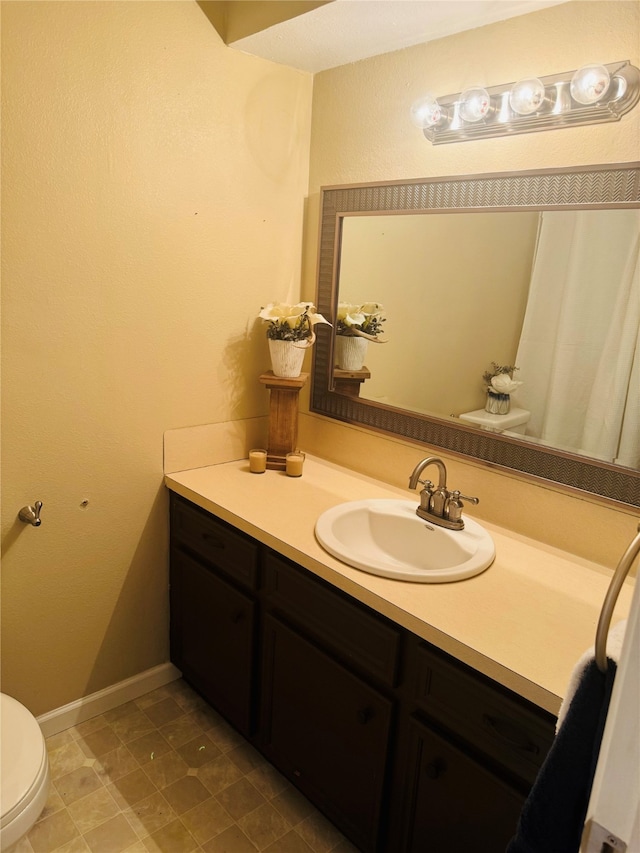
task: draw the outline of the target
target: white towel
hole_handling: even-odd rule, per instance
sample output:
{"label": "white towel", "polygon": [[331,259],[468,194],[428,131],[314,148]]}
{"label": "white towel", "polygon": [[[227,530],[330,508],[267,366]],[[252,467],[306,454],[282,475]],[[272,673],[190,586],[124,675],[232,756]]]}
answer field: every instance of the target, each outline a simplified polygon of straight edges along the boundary
{"label": "white towel", "polygon": [[[580,658],[573,669],[559,712],[556,727],[556,734],[562,724],[569,706],[579,684],[586,666],[595,656],[595,647],[591,646]],[[627,620],[622,620],[611,629],[608,636],[606,654],[618,665],[623,642]]]}

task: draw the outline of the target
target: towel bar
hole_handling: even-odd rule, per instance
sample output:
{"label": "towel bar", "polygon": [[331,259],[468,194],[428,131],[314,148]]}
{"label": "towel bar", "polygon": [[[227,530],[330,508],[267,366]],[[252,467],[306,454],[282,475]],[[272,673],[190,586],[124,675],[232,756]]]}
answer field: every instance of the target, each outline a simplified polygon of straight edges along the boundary
{"label": "towel bar", "polygon": [[640,524],[638,524],[638,532],[620,559],[607,591],[598,622],[595,645],[595,659],[599,670],[604,673],[607,669],[607,657],[606,653],[607,639],[613,612],[620,590],[633,562],[640,552]]}

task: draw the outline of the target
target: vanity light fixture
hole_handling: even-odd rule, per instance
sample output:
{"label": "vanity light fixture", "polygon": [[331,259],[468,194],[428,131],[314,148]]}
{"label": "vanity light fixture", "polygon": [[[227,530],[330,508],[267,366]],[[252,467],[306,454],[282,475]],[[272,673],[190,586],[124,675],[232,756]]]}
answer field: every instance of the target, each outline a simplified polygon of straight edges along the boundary
{"label": "vanity light fixture", "polygon": [[414,103],[411,109],[411,118],[413,123],[422,128],[430,127],[439,124],[445,116],[442,108],[434,97],[428,95]]}
{"label": "vanity light fixture", "polygon": [[466,90],[460,97],[459,110],[460,118],[465,122],[470,123],[474,123],[487,118],[491,114],[492,108],[491,98],[487,90],[479,86],[475,86]]}
{"label": "vanity light fixture", "polygon": [[571,95],[574,100],[583,105],[589,105],[598,102],[605,94],[609,89],[611,77],[608,70],[605,66],[591,65],[587,65],[576,71],[571,81],[570,88]]}
{"label": "vanity light fixture", "polygon": [[485,88],[474,86],[461,93],[438,98],[428,95],[416,102],[411,109],[411,119],[423,132],[426,138],[434,144],[439,144],[574,126],[617,121],[640,101],[640,70],[625,60],[605,65],[589,64],[577,70],[538,78],[531,77],[517,82]]}
{"label": "vanity light fixture", "polygon": [[513,86],[509,92],[508,100],[511,110],[519,116],[530,115],[539,111],[543,106],[546,96],[546,90],[542,81],[537,78],[531,78],[520,81]]}

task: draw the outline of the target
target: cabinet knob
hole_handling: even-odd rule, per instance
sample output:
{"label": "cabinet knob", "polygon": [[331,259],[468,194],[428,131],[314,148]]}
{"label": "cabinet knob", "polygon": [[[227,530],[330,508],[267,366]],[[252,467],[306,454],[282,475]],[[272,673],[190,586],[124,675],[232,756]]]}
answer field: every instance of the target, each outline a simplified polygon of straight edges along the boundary
{"label": "cabinet knob", "polygon": [[215,548],[224,549],[225,546],[223,541],[218,537],[212,534],[208,533],[202,533],[202,539],[210,546]]}
{"label": "cabinet knob", "polygon": [[357,718],[358,722],[364,725],[366,724],[375,716],[374,711],[371,707],[366,707],[368,708],[361,709],[357,711]]}
{"label": "cabinet knob", "polygon": [[507,720],[500,719],[484,713],[483,720],[486,726],[496,735],[511,746],[523,751],[535,754],[539,752],[537,744],[521,728]]}
{"label": "cabinet knob", "polygon": [[232,615],[231,620],[233,624],[238,624],[244,620],[244,615],[245,617],[244,611],[237,611]]}
{"label": "cabinet knob", "polygon": [[425,767],[425,772],[428,778],[435,780],[442,776],[446,770],[446,764],[444,760],[440,758],[435,758],[434,760],[428,763]]}

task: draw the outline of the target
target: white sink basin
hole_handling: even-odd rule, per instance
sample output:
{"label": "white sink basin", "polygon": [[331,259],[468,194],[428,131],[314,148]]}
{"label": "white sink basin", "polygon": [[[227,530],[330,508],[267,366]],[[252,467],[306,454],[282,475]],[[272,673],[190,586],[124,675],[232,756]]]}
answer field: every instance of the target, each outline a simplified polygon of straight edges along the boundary
{"label": "white sink basin", "polygon": [[328,553],[351,566],[369,573],[386,577],[417,582],[438,583],[465,579],[480,573],[490,566],[495,557],[495,545],[490,535],[480,524],[469,518],[464,518],[465,526],[462,531],[448,530],[419,518],[416,514],[417,501],[386,499],[370,499],[343,503],[324,512],[317,520],[315,530],[317,540]]}

